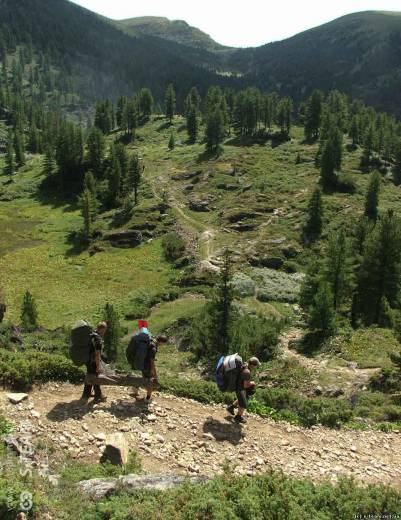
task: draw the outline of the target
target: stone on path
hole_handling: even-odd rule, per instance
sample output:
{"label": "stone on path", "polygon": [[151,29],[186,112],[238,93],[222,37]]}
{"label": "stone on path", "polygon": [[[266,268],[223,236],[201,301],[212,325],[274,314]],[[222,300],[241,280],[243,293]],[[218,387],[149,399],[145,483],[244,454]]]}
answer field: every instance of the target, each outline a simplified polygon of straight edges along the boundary
{"label": "stone on path", "polygon": [[22,402],[24,400],[28,398],[28,394],[24,393],[7,393],[6,396],[12,404],[18,404]]}
{"label": "stone on path", "polygon": [[108,461],[115,465],[121,466],[127,464],[128,460],[129,452],[128,444],[126,439],[122,433],[116,433],[112,434],[106,438],[106,445],[104,451],[100,460],[101,463]]}

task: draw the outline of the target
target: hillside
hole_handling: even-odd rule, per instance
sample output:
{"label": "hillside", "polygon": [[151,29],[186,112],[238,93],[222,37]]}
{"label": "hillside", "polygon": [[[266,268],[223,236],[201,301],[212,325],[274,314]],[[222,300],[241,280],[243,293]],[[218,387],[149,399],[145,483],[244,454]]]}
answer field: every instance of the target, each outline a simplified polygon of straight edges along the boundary
{"label": "hillside", "polygon": [[348,15],[285,40],[273,43],[254,49],[239,50],[231,59],[230,63],[234,64],[242,70],[251,83],[256,83],[266,89],[274,90],[291,95],[298,99],[316,87],[324,90],[339,89],[354,97],[358,97],[380,109],[400,114],[401,99],[398,86],[401,78],[401,13],[371,11]]}

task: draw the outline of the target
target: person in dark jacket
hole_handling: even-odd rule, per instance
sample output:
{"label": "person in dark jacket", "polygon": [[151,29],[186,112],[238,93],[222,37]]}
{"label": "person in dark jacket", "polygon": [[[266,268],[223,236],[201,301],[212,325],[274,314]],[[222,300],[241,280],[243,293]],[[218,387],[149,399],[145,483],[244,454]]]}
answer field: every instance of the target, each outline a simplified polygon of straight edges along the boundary
{"label": "person in dark jacket", "polygon": [[[86,364],[87,374],[93,374],[97,375],[102,372],[101,359],[101,353],[104,345],[103,338],[106,332],[107,328],[106,322],[99,322],[95,331],[92,332],[91,337],[91,352],[90,361]],[[97,403],[104,402],[107,398],[102,393],[100,385],[93,385],[94,391],[94,402]],[[91,397],[92,385],[85,384],[82,396],[82,400],[87,400]]]}
{"label": "person in dark jacket", "polygon": [[[251,380],[251,370],[261,366],[259,359],[255,357],[251,357],[248,362],[242,366],[238,379],[236,394],[237,399],[229,406],[228,405],[227,410],[231,415],[235,415],[234,420],[238,423],[245,423],[247,422],[243,415],[248,405],[248,401],[250,396],[254,395],[256,386],[255,382]],[[236,415],[235,413],[235,408],[238,408]]]}

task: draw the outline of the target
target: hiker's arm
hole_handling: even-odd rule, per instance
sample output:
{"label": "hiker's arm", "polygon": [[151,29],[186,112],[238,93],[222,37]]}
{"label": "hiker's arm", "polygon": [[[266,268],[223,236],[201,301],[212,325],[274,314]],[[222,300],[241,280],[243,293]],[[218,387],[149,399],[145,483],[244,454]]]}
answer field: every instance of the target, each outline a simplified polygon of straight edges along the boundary
{"label": "hiker's arm", "polygon": [[96,349],[95,354],[96,372],[99,373],[101,372],[101,351]]}

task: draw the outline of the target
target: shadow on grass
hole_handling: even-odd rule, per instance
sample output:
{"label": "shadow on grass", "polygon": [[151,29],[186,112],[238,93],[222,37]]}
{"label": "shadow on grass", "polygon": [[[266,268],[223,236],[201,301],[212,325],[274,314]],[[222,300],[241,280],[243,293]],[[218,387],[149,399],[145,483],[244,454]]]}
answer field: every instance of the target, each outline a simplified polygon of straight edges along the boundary
{"label": "shadow on grass", "polygon": [[263,146],[270,141],[272,148],[274,148],[290,140],[290,137],[286,133],[278,132],[267,132],[261,131],[255,134],[245,134],[234,137],[224,143],[231,146],[246,147],[253,146],[258,144]]}
{"label": "shadow on grass", "polygon": [[[80,420],[87,414],[93,410],[93,401],[86,401],[77,399],[72,401],[68,402],[57,403],[46,415],[47,419],[52,422],[63,422],[72,419]],[[79,390],[77,387],[77,393]]]}
{"label": "shadow on grass", "polygon": [[65,257],[67,258],[80,255],[82,253],[88,248],[88,241],[84,238],[82,230],[72,230],[67,236],[67,243],[70,247],[66,250]]}
{"label": "shadow on grass", "polygon": [[75,186],[72,185],[64,188],[60,187],[57,177],[53,176],[44,179],[38,188],[34,195],[35,200],[44,205],[48,205],[54,208],[58,208],[63,207],[63,212],[76,211],[78,204],[76,193],[78,193]]}
{"label": "shadow on grass", "polygon": [[164,122],[157,128],[158,133],[159,132],[163,131],[171,127],[173,125],[168,121]]}
{"label": "shadow on grass", "polygon": [[[213,436],[216,441],[227,441],[234,445],[238,445],[244,437],[241,425],[234,422],[224,423],[217,420],[218,419],[210,418],[204,422],[203,427],[203,433],[209,433]],[[234,419],[230,416],[228,418],[231,422]]]}
{"label": "shadow on grass", "polygon": [[197,160],[196,158],[196,163],[200,163],[205,162],[216,159],[222,154],[223,150],[220,146],[219,149],[216,151],[205,150],[205,151],[198,155]]}

